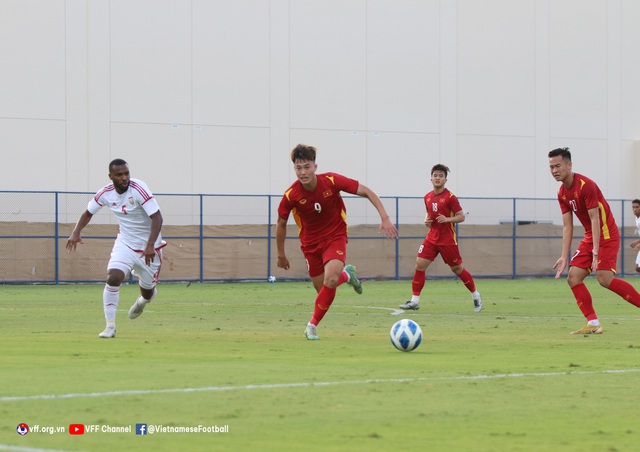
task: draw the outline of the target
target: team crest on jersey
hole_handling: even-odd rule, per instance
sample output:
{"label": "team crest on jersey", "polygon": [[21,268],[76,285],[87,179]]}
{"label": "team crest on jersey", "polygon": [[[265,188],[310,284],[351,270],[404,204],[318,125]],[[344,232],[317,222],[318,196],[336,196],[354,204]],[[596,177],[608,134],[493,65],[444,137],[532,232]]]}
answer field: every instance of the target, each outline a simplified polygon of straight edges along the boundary
{"label": "team crest on jersey", "polygon": [[332,196],[332,190],[328,189],[330,190],[327,190],[323,192],[323,196],[326,198]]}
{"label": "team crest on jersey", "polygon": [[133,197],[129,197],[128,200],[129,204],[132,206],[134,206],[134,202]]}

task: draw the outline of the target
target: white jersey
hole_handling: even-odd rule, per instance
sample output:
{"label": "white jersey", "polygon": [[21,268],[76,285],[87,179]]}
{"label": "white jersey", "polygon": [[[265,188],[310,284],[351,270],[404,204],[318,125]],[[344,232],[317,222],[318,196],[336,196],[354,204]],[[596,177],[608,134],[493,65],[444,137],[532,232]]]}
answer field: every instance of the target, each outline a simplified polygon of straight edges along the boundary
{"label": "white jersey", "polygon": [[[131,178],[126,193],[118,194],[113,184],[108,184],[98,191],[87,207],[88,212],[94,215],[104,206],[108,206],[116,216],[119,224],[119,230],[118,239],[131,249],[137,251],[143,251],[147,244],[151,229],[151,215],[159,211],[159,207],[153,195],[143,181]],[[158,249],[167,244],[162,239],[161,234],[159,234],[154,247]]]}
{"label": "white jersey", "polygon": [[636,217],[636,226],[637,230],[636,232],[639,236],[640,234],[640,217]]}

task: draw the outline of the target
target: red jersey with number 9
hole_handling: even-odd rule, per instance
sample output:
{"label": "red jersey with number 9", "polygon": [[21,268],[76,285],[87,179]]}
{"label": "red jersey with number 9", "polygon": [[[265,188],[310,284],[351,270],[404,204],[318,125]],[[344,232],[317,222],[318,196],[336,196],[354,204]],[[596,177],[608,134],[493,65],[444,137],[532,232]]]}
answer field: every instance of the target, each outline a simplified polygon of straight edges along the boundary
{"label": "red jersey with number 9", "polygon": [[285,192],[278,208],[278,215],[286,221],[292,213],[299,230],[299,235],[302,246],[313,245],[323,242],[328,238],[347,234],[346,209],[340,193],[342,191],[355,195],[359,186],[359,182],[336,173],[317,174],[317,185],[314,191],[307,191],[299,181],[294,182]]}

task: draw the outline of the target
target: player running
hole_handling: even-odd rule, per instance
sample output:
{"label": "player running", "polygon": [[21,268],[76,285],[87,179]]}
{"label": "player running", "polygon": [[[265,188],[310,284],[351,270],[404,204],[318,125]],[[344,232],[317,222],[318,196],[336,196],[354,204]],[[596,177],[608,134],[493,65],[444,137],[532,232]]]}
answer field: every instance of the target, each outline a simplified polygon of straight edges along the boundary
{"label": "player running", "polygon": [[[614,292],[633,305],[640,308],[640,295],[630,283],[615,277],[618,252],[620,247],[620,237],[618,227],[607,202],[596,183],[587,177],[572,171],[571,153],[568,148],[557,148],[548,153],[551,175],[558,181],[562,183],[557,194],[562,214],[563,225],[562,254],[553,267],[557,272],[554,278],[558,279],[569,264],[569,270],[567,280],[580,309],[588,324],[570,334],[600,334],[604,331],[593,306],[591,295],[583,280],[594,270],[600,285]],[[573,217],[574,213],[585,230],[584,236],[573,256],[569,259],[573,233]]]}
{"label": "player running", "polygon": [[304,332],[305,337],[309,340],[319,340],[317,333],[317,326],[327,312],[335,297],[337,287],[345,282],[352,286],[358,294],[362,294],[362,286],[356,275],[354,265],[346,265],[347,232],[346,209],[340,193],[342,191],[367,198],[377,210],[381,219],[379,231],[384,231],[388,238],[398,238],[397,230],[391,221],[378,195],[370,189],[357,181],[336,173],[316,174],[316,147],[299,144],[290,152],[297,179],[286,191],[279,205],[276,234],[277,252],[277,266],[286,270],[290,267],[289,261],[285,254],[286,225],[291,212],[298,226],[301,249],[307,262],[308,272],[314,287],[318,293],[313,314]]}
{"label": "player running", "polygon": [[161,236],[161,230],[163,219],[158,205],[150,190],[143,181],[131,178],[127,162],[121,159],[116,159],[109,163],[109,177],[112,182],[101,189],[90,201],[86,211],[82,213],[66,245],[68,252],[75,250],[78,243],[82,244],[81,232],[95,214],[105,205],[116,215],[119,225],[119,232],[115,241],[107,267],[108,275],[103,294],[104,313],[106,321],[106,329],[99,334],[99,338],[114,338],[116,334],[116,312],[119,302],[119,288],[125,278],[134,270],[138,278],[141,295],[129,310],[129,318],[134,319],[141,315],[145,307],[156,295],[156,286],[162,262],[162,248],[166,245]]}
{"label": "player running", "polygon": [[464,268],[462,258],[460,254],[454,224],[465,221],[465,216],[457,197],[445,187],[449,171],[448,167],[442,164],[435,164],[431,170],[431,182],[434,189],[424,196],[426,209],[425,224],[429,230],[424,241],[419,248],[412,283],[412,299],[398,307],[407,310],[419,310],[420,296],[426,282],[426,270],[440,253],[446,264],[450,266],[452,272],[459,277],[465,286],[471,293],[475,312],[481,312],[483,308],[481,295],[477,290],[472,275]]}

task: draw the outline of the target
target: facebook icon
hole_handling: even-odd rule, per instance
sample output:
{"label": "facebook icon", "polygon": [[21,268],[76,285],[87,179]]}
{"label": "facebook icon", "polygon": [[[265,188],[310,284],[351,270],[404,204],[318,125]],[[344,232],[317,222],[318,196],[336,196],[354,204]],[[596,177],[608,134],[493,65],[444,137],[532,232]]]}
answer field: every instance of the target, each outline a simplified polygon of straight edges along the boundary
{"label": "facebook icon", "polygon": [[143,424],[137,423],[136,426],[136,435],[146,435],[147,433],[147,424]]}

